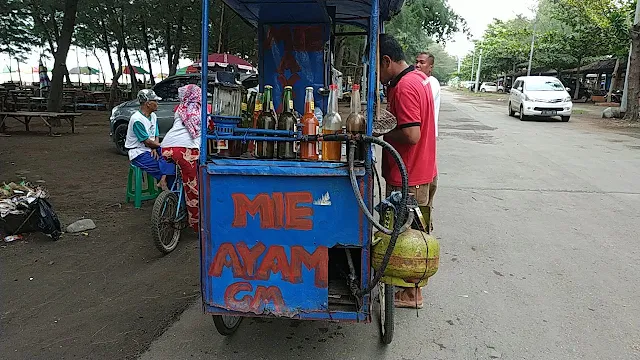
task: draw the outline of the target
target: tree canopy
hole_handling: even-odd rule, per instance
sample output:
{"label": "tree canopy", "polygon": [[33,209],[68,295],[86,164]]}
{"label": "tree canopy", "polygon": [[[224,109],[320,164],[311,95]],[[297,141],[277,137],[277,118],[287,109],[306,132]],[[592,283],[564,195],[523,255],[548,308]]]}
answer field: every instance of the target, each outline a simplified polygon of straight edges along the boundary
{"label": "tree canopy", "polygon": [[[520,15],[508,21],[495,20],[488,26],[481,40],[477,42],[476,57],[478,48],[483,48],[482,75],[483,79],[492,79],[502,74],[510,73],[514,70],[526,69],[528,60],[531,42],[535,27],[535,46],[532,67],[559,71],[584,65],[588,61],[608,56],[623,58],[629,53],[629,33],[635,2],[630,0],[539,0],[536,18],[530,18]],[[461,74],[463,78],[471,73],[471,59],[475,54],[468,54],[464,59]]]}

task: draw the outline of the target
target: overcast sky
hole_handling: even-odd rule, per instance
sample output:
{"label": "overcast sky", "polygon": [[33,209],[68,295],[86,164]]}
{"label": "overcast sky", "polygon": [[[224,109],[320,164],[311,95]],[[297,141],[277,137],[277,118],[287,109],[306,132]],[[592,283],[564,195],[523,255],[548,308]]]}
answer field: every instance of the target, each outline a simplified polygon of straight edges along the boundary
{"label": "overcast sky", "polygon": [[[505,20],[512,18],[519,14],[528,16],[532,16],[531,8],[537,4],[537,0],[448,0],[448,2],[455,12],[464,18],[467,22],[469,28],[474,39],[480,39],[488,24],[492,22],[494,18]],[[454,39],[446,44],[446,49],[451,55],[462,57],[473,49],[473,45],[463,34],[459,33],[454,38]]]}

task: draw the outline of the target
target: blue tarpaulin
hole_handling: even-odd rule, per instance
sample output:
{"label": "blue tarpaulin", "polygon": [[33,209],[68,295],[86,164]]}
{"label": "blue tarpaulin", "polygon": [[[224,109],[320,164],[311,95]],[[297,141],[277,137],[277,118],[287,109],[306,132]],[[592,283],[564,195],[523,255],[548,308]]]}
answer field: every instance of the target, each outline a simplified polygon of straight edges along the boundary
{"label": "blue tarpaulin", "polygon": [[[328,11],[335,12],[335,22],[356,25],[367,28],[372,4],[371,0],[354,1],[340,0],[329,0],[325,1],[319,0],[283,0],[275,2],[270,0],[224,0],[226,4],[254,27],[261,23],[294,23],[298,24],[330,22],[331,18]],[[399,12],[405,0],[380,0],[380,21],[386,21]]]}

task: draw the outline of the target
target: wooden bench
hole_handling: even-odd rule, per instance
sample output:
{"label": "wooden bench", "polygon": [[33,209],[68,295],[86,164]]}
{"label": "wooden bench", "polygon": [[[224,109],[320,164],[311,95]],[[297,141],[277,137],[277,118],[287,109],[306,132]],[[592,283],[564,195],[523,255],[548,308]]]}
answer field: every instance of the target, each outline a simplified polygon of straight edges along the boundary
{"label": "wooden bench", "polygon": [[70,113],[42,112],[29,112],[20,111],[16,112],[0,112],[0,134],[4,133],[6,118],[12,118],[24,124],[27,132],[29,131],[29,124],[32,118],[38,118],[42,120],[49,129],[49,135],[52,136],[54,135],[50,120],[65,120],[71,124],[72,133],[75,133],[75,118],[82,115],[82,113],[68,112]]}

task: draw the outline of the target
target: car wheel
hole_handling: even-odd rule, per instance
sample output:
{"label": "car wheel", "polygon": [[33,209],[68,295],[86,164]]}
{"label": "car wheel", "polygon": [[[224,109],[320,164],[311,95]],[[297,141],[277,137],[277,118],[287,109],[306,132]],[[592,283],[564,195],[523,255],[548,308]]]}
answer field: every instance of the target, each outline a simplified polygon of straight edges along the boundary
{"label": "car wheel", "polygon": [[523,106],[521,105],[519,109],[519,118],[521,121],[525,121],[526,119],[526,117],[523,112]]}
{"label": "car wheel", "polygon": [[569,122],[570,118],[570,116],[562,116],[561,119],[562,122]]}
{"label": "car wheel", "polygon": [[508,107],[508,113],[510,117],[511,117],[515,116],[515,112],[513,110],[511,102],[509,102]]}
{"label": "car wheel", "polygon": [[486,92],[486,89],[480,89],[480,92],[484,92],[482,93]]}
{"label": "car wheel", "polygon": [[114,132],[114,141],[116,148],[117,152],[122,155],[127,155],[128,153],[127,149],[125,148],[125,144],[128,127],[128,124],[121,124],[116,127],[116,128]]}

